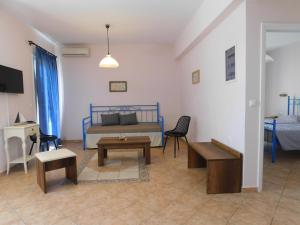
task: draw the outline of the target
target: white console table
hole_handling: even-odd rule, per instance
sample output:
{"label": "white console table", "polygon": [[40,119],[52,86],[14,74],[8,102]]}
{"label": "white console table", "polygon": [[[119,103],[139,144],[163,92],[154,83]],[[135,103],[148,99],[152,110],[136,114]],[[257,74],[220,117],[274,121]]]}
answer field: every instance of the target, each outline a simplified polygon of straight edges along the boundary
{"label": "white console table", "polygon": [[[33,159],[34,158],[34,154],[30,155],[27,155],[26,148],[27,148],[26,143],[26,139],[28,136],[35,135],[37,136],[36,152],[39,152],[40,138],[39,125],[37,124],[24,124],[22,125],[17,125],[6,127],[4,127],[4,146],[6,154],[7,164],[7,174],[9,174],[10,166],[10,164],[16,164],[20,163],[24,164],[24,170],[26,174],[27,172],[27,162]],[[12,160],[10,160],[10,157],[8,143],[8,139],[12,138],[13,137],[17,137],[21,139],[22,141],[22,153],[23,151],[22,157]]]}

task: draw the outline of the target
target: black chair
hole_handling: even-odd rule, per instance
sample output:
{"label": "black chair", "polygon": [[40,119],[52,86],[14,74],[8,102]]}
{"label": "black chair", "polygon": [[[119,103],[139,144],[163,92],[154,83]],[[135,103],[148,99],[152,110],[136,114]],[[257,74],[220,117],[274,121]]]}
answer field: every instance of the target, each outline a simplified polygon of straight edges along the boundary
{"label": "black chair", "polygon": [[[47,148],[47,151],[49,151],[49,142],[52,142],[57,150],[58,147],[57,146],[56,140],[58,139],[57,136],[53,135],[49,135],[45,134],[40,130],[40,144],[39,148],[40,147],[44,144],[46,144]],[[33,148],[34,144],[38,143],[37,142],[37,138],[36,135],[32,135],[31,137],[30,135],[30,138],[32,142],[32,144],[30,150],[29,155],[31,155]]]}
{"label": "black chair", "polygon": [[178,151],[179,149],[179,137],[184,137],[188,145],[188,139],[187,141],[186,135],[188,132],[190,122],[191,118],[190,116],[183,116],[181,117],[180,117],[175,128],[172,130],[167,131],[164,133],[166,136],[165,144],[164,145],[163,151],[164,153],[165,149],[168,139],[168,137],[174,137],[174,156],[176,159],[176,143],[177,141]]}

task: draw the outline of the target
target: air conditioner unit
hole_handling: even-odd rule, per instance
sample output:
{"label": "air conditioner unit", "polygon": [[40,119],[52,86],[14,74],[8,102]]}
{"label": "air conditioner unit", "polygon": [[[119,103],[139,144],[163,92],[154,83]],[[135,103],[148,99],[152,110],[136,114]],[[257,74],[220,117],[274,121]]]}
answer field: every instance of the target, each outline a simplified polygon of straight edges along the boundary
{"label": "air conditioner unit", "polygon": [[266,54],[265,57],[265,62],[267,63],[274,62],[274,60],[270,55]]}
{"label": "air conditioner unit", "polygon": [[63,48],[62,49],[62,56],[67,57],[86,57],[90,55],[90,53],[89,48],[83,47],[65,47]]}

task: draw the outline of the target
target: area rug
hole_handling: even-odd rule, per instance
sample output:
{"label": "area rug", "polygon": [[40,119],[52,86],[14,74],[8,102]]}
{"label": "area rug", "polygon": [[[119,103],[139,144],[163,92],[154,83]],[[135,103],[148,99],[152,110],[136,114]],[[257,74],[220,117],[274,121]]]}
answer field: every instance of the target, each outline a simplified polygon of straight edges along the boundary
{"label": "area rug", "polygon": [[149,176],[148,172],[143,155],[141,151],[133,150],[126,151],[122,150],[108,150],[108,156],[104,162],[104,166],[98,168],[98,156],[97,151],[96,153],[85,157],[81,163],[78,169],[78,181],[81,182],[128,182],[133,181],[138,182],[149,181]]}

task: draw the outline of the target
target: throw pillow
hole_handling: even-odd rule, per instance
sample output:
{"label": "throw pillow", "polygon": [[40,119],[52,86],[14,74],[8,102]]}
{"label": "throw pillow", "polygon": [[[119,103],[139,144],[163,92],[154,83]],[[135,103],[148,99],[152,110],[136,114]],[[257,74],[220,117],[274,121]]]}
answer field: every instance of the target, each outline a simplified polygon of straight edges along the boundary
{"label": "throw pillow", "polygon": [[137,117],[136,113],[131,113],[129,114],[120,114],[120,125],[133,125],[138,124]]}
{"label": "throw pillow", "polygon": [[115,113],[111,114],[101,114],[102,126],[117,125],[121,124],[120,123],[120,114],[118,113]]}

